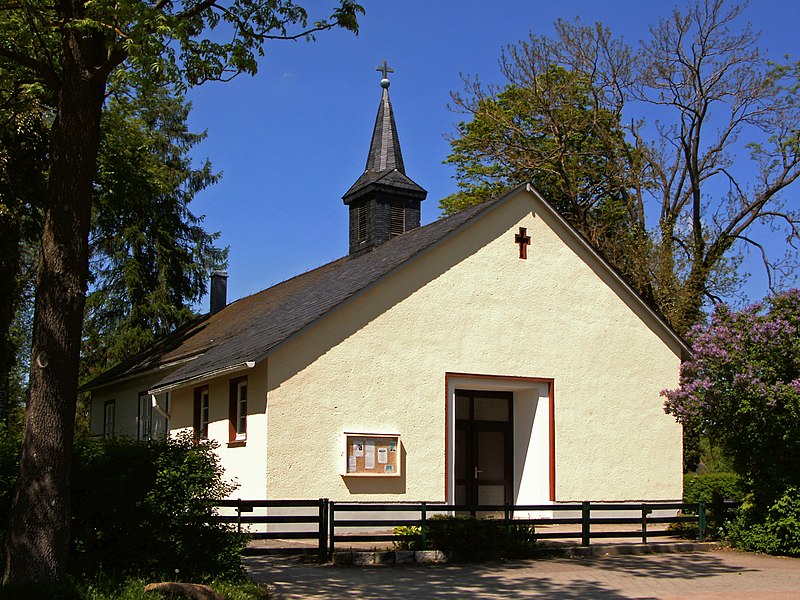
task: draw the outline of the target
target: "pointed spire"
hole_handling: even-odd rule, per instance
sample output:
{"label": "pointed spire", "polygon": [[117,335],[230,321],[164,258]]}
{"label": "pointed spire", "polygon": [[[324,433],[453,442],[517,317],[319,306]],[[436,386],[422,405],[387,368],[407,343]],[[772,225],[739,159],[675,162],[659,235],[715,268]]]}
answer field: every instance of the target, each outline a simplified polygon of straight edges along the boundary
{"label": "pointed spire", "polygon": [[388,92],[389,80],[385,78],[380,82],[383,90],[374,128],[365,170],[374,173],[395,169],[402,173],[405,173],[404,165],[391,103]]}
{"label": "pointed spire", "polygon": [[368,191],[374,184],[379,184],[385,188],[392,188],[399,193],[424,198],[427,192],[406,176],[404,164],[388,89],[390,85],[388,74],[395,72],[385,61],[375,69],[382,73],[381,85],[382,93],[364,172],[345,194],[342,199],[348,205]]}

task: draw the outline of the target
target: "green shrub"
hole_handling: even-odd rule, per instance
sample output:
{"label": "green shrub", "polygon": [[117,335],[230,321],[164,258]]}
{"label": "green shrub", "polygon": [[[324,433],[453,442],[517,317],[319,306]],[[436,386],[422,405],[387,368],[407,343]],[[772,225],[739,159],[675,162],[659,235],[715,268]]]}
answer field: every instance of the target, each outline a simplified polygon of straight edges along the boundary
{"label": "green shrub", "polygon": [[710,504],[725,500],[736,501],[741,501],[743,497],[740,478],[737,474],[722,472],[718,473],[690,474],[684,475],[684,503],[696,503],[703,502]]}
{"label": "green shrub", "polygon": [[[129,440],[106,440],[77,436],[74,445],[71,489],[72,501],[70,572],[92,580],[102,576],[116,581],[126,576],[204,581],[223,576],[234,579],[242,576],[239,556],[246,540],[235,532],[232,525],[213,523],[215,502],[228,496],[235,487],[223,481],[223,472],[212,444],[194,445],[190,434],[161,443],[139,444]],[[0,541],[7,526],[6,521],[19,468],[19,440],[0,426]],[[58,597],[69,595],[62,590],[49,596]],[[30,597],[25,592],[18,597]]]}
{"label": "green shrub", "polygon": [[124,440],[109,441],[83,438],[76,441],[73,471],[72,572],[89,574],[102,571],[113,577],[133,575],[184,580],[205,581],[221,575],[234,576],[241,572],[239,554],[245,542],[229,525],[213,522],[215,501],[229,495],[235,487],[222,481],[223,472],[212,444],[194,444],[190,434],[161,443],[141,444]]}
{"label": "green shrub", "polygon": [[488,519],[478,519],[474,517],[462,515],[435,515],[428,520],[428,544],[430,548],[453,554],[458,559],[470,562],[504,557],[511,558],[522,558],[530,555],[535,546],[535,538],[533,527],[529,526],[511,524],[507,531],[502,520]]}
{"label": "green shrub", "polygon": [[422,550],[421,537],[421,526],[399,526],[392,529],[395,536],[402,536],[403,539],[394,541],[393,545],[396,550]]}
{"label": "green shrub", "polygon": [[532,557],[537,547],[534,525],[513,525],[512,523],[504,543],[503,557],[511,559],[520,559]]}
{"label": "green shrub", "polygon": [[428,540],[431,548],[455,555],[458,559],[466,561],[480,561],[498,557],[503,534],[502,523],[492,519],[478,519],[474,517],[462,515],[449,516],[445,515],[435,515],[428,520]]}
{"label": "green shrub", "polygon": [[[740,501],[744,498],[740,478],[736,473],[726,472],[714,472],[699,474],[684,474],[684,503],[706,503],[707,527],[705,531],[705,539],[719,539],[723,525],[731,516],[731,512],[720,504],[725,501]],[[697,524],[673,524],[668,528],[687,537],[693,537],[697,535]],[[686,514],[694,514],[691,510]]]}
{"label": "green shrub", "polygon": [[733,546],[741,550],[800,557],[800,489],[790,486],[767,511],[765,515],[760,515],[752,504],[744,504],[739,511],[736,518],[724,528],[725,539]]}

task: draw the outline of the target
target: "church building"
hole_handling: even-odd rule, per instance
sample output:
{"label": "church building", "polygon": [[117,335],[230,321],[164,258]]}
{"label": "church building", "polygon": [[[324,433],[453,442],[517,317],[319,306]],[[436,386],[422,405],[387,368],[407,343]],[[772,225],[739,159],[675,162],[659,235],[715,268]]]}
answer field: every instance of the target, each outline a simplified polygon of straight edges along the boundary
{"label": "church building", "polygon": [[407,501],[538,504],[579,501],[668,501],[682,498],[682,428],[664,410],[660,390],[677,386],[681,359],[689,354],[688,346],[579,233],[531,186],[523,185],[502,196],[420,227],[420,206],[428,193],[405,172],[384,63],[380,102],[365,169],[342,199],[349,214],[349,254],[248,297],[226,304],[226,274],[214,274],[211,289],[211,311],[92,381],[91,428],[96,436],[127,436],[144,441],[188,429],[200,440],[216,439],[227,478],[239,482],[235,497],[250,499],[328,498],[340,501]]}

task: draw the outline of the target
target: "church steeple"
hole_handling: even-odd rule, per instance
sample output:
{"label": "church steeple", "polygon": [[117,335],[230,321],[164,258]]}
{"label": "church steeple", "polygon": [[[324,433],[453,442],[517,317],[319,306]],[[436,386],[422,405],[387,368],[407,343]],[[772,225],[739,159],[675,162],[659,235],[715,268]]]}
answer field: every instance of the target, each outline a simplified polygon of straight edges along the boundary
{"label": "church steeple", "polygon": [[427,192],[406,175],[391,103],[388,90],[390,83],[386,75],[393,71],[385,61],[376,68],[384,74],[380,82],[382,93],[369,150],[365,171],[344,195],[343,200],[350,210],[350,255],[360,253],[387,241],[393,237],[420,225],[420,202],[426,198]]}

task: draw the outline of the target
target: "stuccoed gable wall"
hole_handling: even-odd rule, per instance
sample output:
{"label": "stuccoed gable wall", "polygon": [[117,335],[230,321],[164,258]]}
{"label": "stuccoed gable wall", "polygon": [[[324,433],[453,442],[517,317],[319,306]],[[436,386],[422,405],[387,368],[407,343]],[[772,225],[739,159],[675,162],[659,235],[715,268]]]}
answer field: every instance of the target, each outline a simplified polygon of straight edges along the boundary
{"label": "stuccoed gable wall", "polygon": [[[286,343],[269,358],[268,403],[267,491],[271,498],[327,497],[343,500],[446,500],[445,376],[447,372],[552,378],[555,386],[556,500],[664,500],[681,498],[681,429],[663,412],[659,390],[677,385],[680,349],[581,246],[573,241],[557,222],[545,223],[529,192],[521,192]],[[344,431],[401,433],[404,453],[402,478],[343,479],[338,435]],[[522,225],[531,237],[527,260],[519,260],[514,235]]]}

